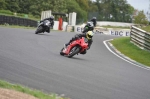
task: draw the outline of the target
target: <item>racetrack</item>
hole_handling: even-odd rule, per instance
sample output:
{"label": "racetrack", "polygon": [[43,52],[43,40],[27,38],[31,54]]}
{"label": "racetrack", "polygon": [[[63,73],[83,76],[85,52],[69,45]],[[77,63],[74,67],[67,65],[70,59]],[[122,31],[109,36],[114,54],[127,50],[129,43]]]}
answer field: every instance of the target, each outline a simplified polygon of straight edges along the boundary
{"label": "racetrack", "polygon": [[150,71],[148,70],[137,67],[117,57],[108,50],[102,42],[109,39],[116,38],[115,36],[103,35],[95,34],[93,39],[94,41],[91,47],[88,51],[86,55],[77,55],[72,58],[69,58],[58,55],[61,48],[62,48],[64,43],[68,42],[69,40],[75,33],[70,33],[55,31],[51,31],[51,34],[46,33],[38,35],[34,34],[34,30],[25,29],[5,28],[0,27],[0,79],[8,81],[16,84],[16,83],[33,88],[37,89],[42,90],[48,93],[53,93],[64,94],[72,99],[150,99]]}

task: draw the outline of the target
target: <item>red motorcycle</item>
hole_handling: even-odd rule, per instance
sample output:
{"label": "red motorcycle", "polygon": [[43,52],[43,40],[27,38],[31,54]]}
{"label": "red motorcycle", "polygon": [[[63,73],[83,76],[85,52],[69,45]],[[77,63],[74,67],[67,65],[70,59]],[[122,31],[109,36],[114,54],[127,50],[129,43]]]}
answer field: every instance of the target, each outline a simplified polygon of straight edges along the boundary
{"label": "red motorcycle", "polygon": [[68,48],[62,48],[61,52],[60,50],[60,55],[67,56],[69,58],[70,58],[77,54],[81,53],[88,48],[88,39],[84,37],[81,38],[76,40],[70,43],[71,44],[66,47]]}

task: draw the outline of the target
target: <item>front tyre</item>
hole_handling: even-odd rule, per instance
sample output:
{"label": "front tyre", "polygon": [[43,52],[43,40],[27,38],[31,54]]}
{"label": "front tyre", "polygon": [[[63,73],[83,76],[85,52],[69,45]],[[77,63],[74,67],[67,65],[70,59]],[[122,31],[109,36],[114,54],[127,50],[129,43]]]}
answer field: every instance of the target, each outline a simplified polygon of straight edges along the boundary
{"label": "front tyre", "polygon": [[74,47],[71,49],[69,55],[68,53],[68,58],[70,58],[79,53],[80,49],[81,48],[74,46],[76,47]]}
{"label": "front tyre", "polygon": [[64,56],[64,53],[63,52],[64,48],[62,48],[60,52],[60,55]]}
{"label": "front tyre", "polygon": [[41,33],[43,31],[43,27],[41,26],[39,26],[35,32],[35,34]]}

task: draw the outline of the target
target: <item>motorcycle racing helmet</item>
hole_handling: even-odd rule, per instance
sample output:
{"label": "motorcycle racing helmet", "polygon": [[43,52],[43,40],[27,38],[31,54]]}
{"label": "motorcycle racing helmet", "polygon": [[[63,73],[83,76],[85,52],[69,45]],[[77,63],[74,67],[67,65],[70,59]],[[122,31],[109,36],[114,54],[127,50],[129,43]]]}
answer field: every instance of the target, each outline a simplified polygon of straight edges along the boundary
{"label": "motorcycle racing helmet", "polygon": [[95,20],[96,20],[96,17],[91,18]]}
{"label": "motorcycle racing helmet", "polygon": [[92,39],[94,33],[92,32],[94,31],[89,31],[86,33],[86,37],[88,40]]}
{"label": "motorcycle racing helmet", "polygon": [[88,27],[94,27],[94,26],[93,22],[89,22],[87,23]]}
{"label": "motorcycle racing helmet", "polygon": [[49,19],[54,20],[54,16],[53,15],[49,17],[51,18]]}

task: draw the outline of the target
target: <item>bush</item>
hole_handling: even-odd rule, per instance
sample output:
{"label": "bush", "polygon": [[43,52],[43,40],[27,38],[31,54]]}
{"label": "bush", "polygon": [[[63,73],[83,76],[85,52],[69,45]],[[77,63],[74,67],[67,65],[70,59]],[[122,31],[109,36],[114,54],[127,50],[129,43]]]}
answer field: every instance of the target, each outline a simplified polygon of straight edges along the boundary
{"label": "bush", "polygon": [[18,13],[17,12],[17,16],[19,16],[24,17],[25,15],[26,14]]}
{"label": "bush", "polygon": [[15,16],[23,18],[26,18],[34,20],[40,20],[40,16],[34,16],[31,14],[20,13],[16,13],[16,16],[15,13],[12,12],[8,10],[0,10],[0,14],[8,16]]}
{"label": "bush", "polygon": [[13,12],[12,12],[8,10],[0,10],[0,13],[9,14],[9,15],[13,15]]}

